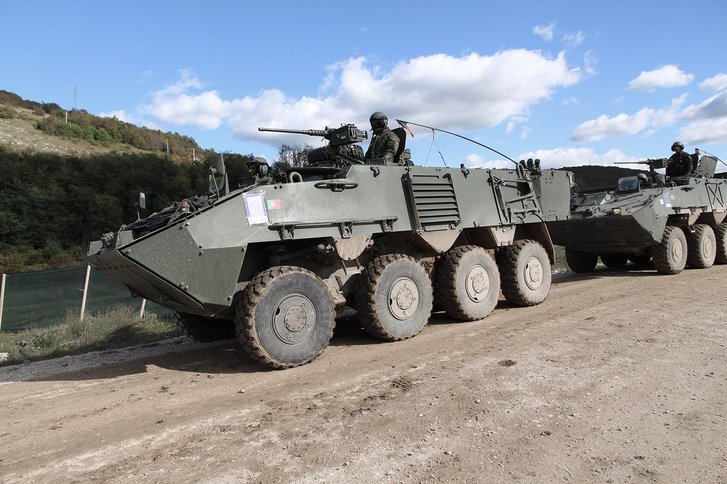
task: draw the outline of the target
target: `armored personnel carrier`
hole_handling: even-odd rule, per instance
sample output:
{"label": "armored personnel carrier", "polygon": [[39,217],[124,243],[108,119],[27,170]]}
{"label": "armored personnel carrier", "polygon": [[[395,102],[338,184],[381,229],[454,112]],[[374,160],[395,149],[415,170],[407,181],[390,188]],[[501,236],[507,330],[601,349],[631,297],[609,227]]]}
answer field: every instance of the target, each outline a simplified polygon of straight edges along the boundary
{"label": "armored personnel carrier", "polygon": [[[360,147],[352,147],[367,134],[350,124],[339,128],[301,132],[329,139],[329,145],[316,153],[314,164],[273,174],[262,168],[251,185],[228,189],[224,183],[209,196],[185,199],[161,214],[133,223],[92,243],[86,260],[101,273],[127,287],[132,293],[176,311],[178,324],[190,335],[205,340],[237,335],[245,351],[254,359],[276,369],[305,364],[318,356],[328,344],[334,329],[336,313],[348,305],[356,309],[362,326],[372,335],[388,342],[413,337],[425,327],[435,304],[456,319],[468,321],[486,317],[496,305],[501,291],[512,304],[526,306],[541,303],[550,291],[553,246],[545,222],[567,218],[571,178],[564,171],[542,170],[530,160],[509,169],[474,169],[413,166],[406,158],[404,132],[395,130],[402,141],[393,165],[365,165]],[[222,175],[222,165],[213,170]]]}
{"label": "armored personnel carrier", "polygon": [[652,260],[657,271],[664,274],[677,274],[687,266],[694,268],[708,268],[715,262],[722,264],[727,263],[727,226],[724,222],[727,212],[727,180],[714,178],[717,158],[703,155],[693,173],[686,176],[667,178],[654,170],[666,167],[668,160],[661,159],[638,162],[649,166],[650,173],[620,178],[616,190],[590,193],[573,193],[571,200],[571,217],[567,220],[548,221],[548,226],[554,243],[565,247],[567,263],[573,271],[581,273],[592,272],[596,266],[599,256],[604,265],[611,268],[625,267],[628,261],[641,265]]}

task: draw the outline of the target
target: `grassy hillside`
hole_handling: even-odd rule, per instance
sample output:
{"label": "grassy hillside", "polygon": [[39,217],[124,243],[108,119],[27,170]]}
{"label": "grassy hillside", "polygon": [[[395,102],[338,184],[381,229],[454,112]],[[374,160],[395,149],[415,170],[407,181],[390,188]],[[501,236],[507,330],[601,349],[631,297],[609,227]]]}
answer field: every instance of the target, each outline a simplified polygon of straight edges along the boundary
{"label": "grassy hillside", "polygon": [[12,92],[0,90],[0,145],[10,150],[34,153],[48,153],[57,155],[82,157],[115,153],[120,154],[127,153],[131,154],[152,153],[168,156],[170,160],[177,162],[192,161],[193,156],[197,159],[203,159],[212,154],[212,150],[203,150],[193,138],[172,132],[164,132],[136,126],[117,119],[95,116],[83,110],[67,110],[54,103],[40,103],[23,99]]}

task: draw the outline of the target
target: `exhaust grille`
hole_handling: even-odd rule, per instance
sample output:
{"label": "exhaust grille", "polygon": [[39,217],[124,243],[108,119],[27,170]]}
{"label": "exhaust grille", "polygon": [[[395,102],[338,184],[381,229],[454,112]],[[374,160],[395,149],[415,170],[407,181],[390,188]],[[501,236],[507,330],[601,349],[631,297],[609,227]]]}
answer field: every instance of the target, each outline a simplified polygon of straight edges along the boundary
{"label": "exhaust grille", "polygon": [[409,202],[415,225],[417,230],[431,231],[451,229],[460,224],[461,218],[451,177],[447,173],[441,176],[436,174],[416,174],[408,173],[403,176],[403,182],[409,196]]}

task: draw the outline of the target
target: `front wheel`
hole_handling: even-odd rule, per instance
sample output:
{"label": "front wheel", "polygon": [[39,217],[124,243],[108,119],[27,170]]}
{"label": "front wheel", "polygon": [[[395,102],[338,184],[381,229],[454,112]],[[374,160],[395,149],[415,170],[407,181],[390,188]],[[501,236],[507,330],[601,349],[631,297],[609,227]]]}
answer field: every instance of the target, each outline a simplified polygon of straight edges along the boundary
{"label": "front wheel", "polygon": [[254,359],[272,368],[281,369],[302,365],[315,359],[329,344],[335,325],[335,313],[333,301],[325,283],[313,273],[303,268],[292,266],[275,266],[259,274],[244,288],[236,306],[236,321],[238,337],[245,351]]}
{"label": "front wheel", "polygon": [[370,261],[362,275],[357,293],[357,306],[360,322],[366,331],[373,336],[388,341],[395,341],[413,337],[425,327],[431,314],[433,303],[433,291],[431,281],[425,269],[413,258],[401,254],[382,255]]}
{"label": "front wheel", "polygon": [[674,226],[667,226],[664,231],[661,242],[653,247],[652,256],[654,265],[659,273],[672,275],[680,273],[684,269],[687,259],[687,241],[684,232],[680,227]]}
{"label": "front wheel", "polygon": [[541,244],[533,240],[518,240],[513,245],[498,249],[497,254],[497,263],[500,269],[501,277],[502,291],[506,299],[513,304],[521,306],[531,306],[541,303],[548,295],[551,283],[551,267],[549,257]]}

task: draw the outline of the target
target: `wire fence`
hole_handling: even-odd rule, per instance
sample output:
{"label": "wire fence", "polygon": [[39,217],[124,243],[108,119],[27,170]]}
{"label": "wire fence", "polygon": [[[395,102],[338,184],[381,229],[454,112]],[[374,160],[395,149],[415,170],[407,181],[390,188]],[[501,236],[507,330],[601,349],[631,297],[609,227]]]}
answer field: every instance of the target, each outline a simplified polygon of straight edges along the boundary
{"label": "wire fence", "polygon": [[58,325],[68,316],[83,317],[83,314],[92,314],[105,311],[115,307],[128,306],[137,309],[142,313],[168,314],[169,310],[140,298],[132,297],[129,291],[116,283],[106,278],[96,271],[90,270],[84,299],[84,290],[88,266],[81,265],[61,269],[24,273],[2,274],[0,281],[0,332],[15,332],[27,329],[48,327]]}

